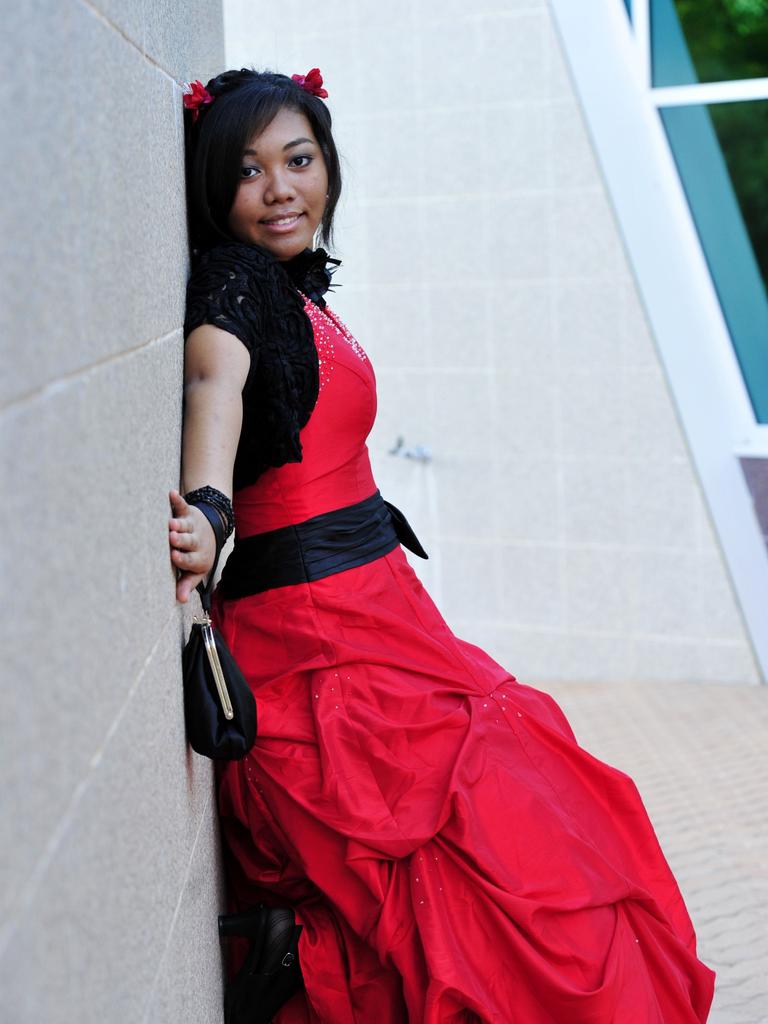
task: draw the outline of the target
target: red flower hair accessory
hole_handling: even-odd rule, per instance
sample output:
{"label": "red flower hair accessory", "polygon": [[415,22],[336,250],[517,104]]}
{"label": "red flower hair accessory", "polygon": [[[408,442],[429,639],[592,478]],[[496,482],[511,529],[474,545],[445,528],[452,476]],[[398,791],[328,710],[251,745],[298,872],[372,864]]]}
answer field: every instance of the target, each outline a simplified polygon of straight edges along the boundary
{"label": "red flower hair accessory", "polygon": [[301,88],[310,93],[324,99],[328,97],[328,92],[323,87],[323,78],[320,72],[319,68],[313,68],[304,75],[299,75],[295,74],[291,76],[292,80],[298,84]]}
{"label": "red flower hair accessory", "polygon": [[214,101],[215,97],[209,93],[200,81],[198,80],[188,84],[188,92],[186,89],[183,96],[183,104],[185,108],[193,111],[192,123],[196,122],[199,116],[201,107],[208,105]]}

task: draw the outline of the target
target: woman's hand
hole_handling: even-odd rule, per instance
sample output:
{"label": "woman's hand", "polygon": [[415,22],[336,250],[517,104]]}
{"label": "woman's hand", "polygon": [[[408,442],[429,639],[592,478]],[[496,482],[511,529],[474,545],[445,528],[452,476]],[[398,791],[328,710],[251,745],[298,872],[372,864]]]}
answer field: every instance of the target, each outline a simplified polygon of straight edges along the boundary
{"label": "woman's hand", "polygon": [[197,508],[188,504],[177,490],[170,490],[169,495],[174,516],[169,519],[169,539],[172,563],[180,572],[177,582],[176,591],[177,602],[186,603],[191,593],[210,571],[214,562],[216,551],[216,542],[213,529],[205,515]]}

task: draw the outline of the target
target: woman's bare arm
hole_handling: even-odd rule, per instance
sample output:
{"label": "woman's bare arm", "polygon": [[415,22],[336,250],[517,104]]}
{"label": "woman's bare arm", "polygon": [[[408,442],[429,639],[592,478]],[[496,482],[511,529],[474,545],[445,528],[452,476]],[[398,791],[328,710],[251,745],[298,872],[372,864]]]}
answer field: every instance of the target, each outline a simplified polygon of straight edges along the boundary
{"label": "woman's bare arm", "polygon": [[[242,391],[250,366],[250,353],[235,335],[209,324],[203,324],[193,330],[187,338],[185,349],[184,391],[185,403],[182,443],[182,489],[183,493],[209,484],[231,497],[233,469],[242,423]],[[215,555],[215,538],[209,522],[200,510],[187,504],[179,491],[173,490],[169,494],[174,516],[168,521],[172,563],[181,573],[177,582],[177,600],[185,604],[193,590],[211,569]]]}

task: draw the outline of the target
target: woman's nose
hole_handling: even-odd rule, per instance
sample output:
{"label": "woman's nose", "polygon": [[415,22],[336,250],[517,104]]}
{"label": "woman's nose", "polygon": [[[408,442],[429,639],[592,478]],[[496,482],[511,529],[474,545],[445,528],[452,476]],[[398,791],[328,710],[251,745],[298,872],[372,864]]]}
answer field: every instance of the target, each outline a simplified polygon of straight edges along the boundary
{"label": "woman's nose", "polygon": [[294,191],[289,177],[286,173],[276,172],[269,177],[264,195],[265,202],[270,203],[280,203],[291,199],[294,195]]}

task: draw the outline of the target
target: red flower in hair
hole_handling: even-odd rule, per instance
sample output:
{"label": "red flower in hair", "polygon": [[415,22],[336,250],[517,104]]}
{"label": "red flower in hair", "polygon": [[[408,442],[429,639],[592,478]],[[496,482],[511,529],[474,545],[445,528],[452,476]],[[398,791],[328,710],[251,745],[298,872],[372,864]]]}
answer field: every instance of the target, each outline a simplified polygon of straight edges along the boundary
{"label": "red flower in hair", "polygon": [[184,92],[183,99],[184,107],[193,111],[193,123],[197,121],[200,112],[200,108],[213,102],[215,97],[210,94],[199,80],[188,84],[190,92]]}
{"label": "red flower in hair", "polygon": [[323,78],[320,72],[319,68],[312,68],[305,76],[295,74],[291,76],[292,80],[296,82],[303,89],[308,92],[321,98],[328,98],[328,92],[323,87]]}

